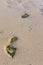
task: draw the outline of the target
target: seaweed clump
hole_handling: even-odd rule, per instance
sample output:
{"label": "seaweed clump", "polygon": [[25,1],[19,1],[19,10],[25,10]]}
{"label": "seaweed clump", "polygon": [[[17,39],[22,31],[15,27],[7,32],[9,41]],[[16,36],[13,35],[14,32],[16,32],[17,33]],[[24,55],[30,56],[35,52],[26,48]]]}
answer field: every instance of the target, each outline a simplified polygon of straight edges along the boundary
{"label": "seaweed clump", "polygon": [[26,18],[29,17],[29,14],[26,13],[22,15],[22,18]]}
{"label": "seaweed clump", "polygon": [[16,52],[17,48],[16,48],[12,46],[11,45],[12,44],[14,44],[12,43],[18,40],[18,37],[12,37],[10,41],[10,43],[11,44],[6,46],[6,50],[9,55],[13,58]]}
{"label": "seaweed clump", "polygon": [[12,47],[11,48],[9,44],[6,48],[7,53],[13,58],[16,52],[17,48]]}
{"label": "seaweed clump", "polygon": [[12,43],[18,40],[18,37],[12,37],[10,41],[10,43]]}

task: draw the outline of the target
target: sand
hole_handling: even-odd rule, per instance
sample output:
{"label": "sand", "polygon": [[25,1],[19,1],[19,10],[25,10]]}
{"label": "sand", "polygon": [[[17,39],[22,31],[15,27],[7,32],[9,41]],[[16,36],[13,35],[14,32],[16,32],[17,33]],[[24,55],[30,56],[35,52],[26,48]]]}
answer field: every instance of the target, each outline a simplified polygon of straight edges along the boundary
{"label": "sand", "polygon": [[[24,0],[21,0],[22,2],[20,3],[20,0],[19,1],[20,4],[17,4],[17,6],[14,7],[14,5],[16,5],[16,4],[14,4],[15,2],[14,0],[12,0],[11,1],[9,0],[10,3],[7,2],[8,0],[2,0],[0,1],[0,65],[43,65],[43,15],[41,14],[41,12],[39,8],[41,7],[39,6],[40,4],[37,4],[41,2],[38,0],[35,1],[34,0],[29,1],[29,0],[26,0],[25,3],[27,3],[28,7],[24,4],[26,6],[26,9],[22,6],[22,3],[24,3]],[[13,59],[11,57],[8,56],[8,54],[6,54],[6,50],[5,50],[6,46],[9,44],[9,38],[13,36],[17,36],[19,39],[18,39],[17,43],[15,43],[15,47],[17,47],[17,51],[16,51],[16,54]],[[21,15],[24,14],[24,13],[26,11],[27,13],[29,13],[30,16],[28,18],[24,19],[21,18]],[[28,8],[28,7],[30,7]],[[17,0],[16,1],[17,1]],[[42,13],[43,13],[43,12]]]}

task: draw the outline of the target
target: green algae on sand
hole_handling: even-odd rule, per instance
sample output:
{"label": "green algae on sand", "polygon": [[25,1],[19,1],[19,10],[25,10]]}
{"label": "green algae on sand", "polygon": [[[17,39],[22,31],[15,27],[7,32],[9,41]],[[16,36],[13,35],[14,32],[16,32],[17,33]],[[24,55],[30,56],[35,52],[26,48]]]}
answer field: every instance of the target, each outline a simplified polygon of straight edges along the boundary
{"label": "green algae on sand", "polygon": [[13,47],[15,46],[10,45],[14,43],[12,42],[16,42],[18,39],[18,37],[14,36],[15,37],[11,37],[10,40],[10,44],[9,45],[6,46],[6,50],[9,55],[13,58],[16,52],[17,48]]}
{"label": "green algae on sand", "polygon": [[12,43],[18,40],[18,37],[13,37],[10,39],[10,43]]}
{"label": "green algae on sand", "polygon": [[29,14],[26,13],[24,14],[20,17],[25,18],[29,17]]}
{"label": "green algae on sand", "polygon": [[17,48],[13,47],[12,46],[11,48],[9,44],[6,48],[7,53],[13,58],[16,52]]}

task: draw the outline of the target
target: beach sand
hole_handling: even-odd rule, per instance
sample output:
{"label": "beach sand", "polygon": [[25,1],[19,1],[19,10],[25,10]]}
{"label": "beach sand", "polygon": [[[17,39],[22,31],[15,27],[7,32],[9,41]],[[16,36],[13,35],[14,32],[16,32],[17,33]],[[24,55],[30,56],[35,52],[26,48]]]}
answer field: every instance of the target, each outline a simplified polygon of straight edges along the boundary
{"label": "beach sand", "polygon": [[[24,19],[21,18],[21,15],[24,14],[24,10],[17,8],[19,9],[15,9],[7,7],[6,2],[5,4],[2,2],[5,2],[5,0],[3,1],[4,0],[0,1],[0,65],[43,65],[43,15],[41,15],[38,9],[38,8],[33,7],[30,3],[29,6],[29,12],[28,12],[30,16],[28,18]],[[6,54],[6,52],[5,48],[9,43],[9,38],[13,36],[17,36],[18,38],[18,40],[16,44],[15,42],[15,47],[17,47],[16,55],[15,55],[13,59]]]}

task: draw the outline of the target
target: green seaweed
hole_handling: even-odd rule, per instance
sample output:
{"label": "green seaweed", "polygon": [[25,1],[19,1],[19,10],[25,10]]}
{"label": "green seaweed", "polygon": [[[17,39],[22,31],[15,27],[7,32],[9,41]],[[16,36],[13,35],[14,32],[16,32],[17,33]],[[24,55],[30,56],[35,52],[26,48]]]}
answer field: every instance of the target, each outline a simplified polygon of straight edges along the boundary
{"label": "green seaweed", "polygon": [[12,43],[18,40],[18,37],[12,37],[10,41],[10,43]]}
{"label": "green seaweed", "polygon": [[26,14],[22,15],[22,18],[25,18],[29,17],[29,14],[25,13]]}
{"label": "green seaweed", "polygon": [[11,48],[9,44],[6,48],[7,53],[13,58],[16,52],[17,48],[12,47]]}

